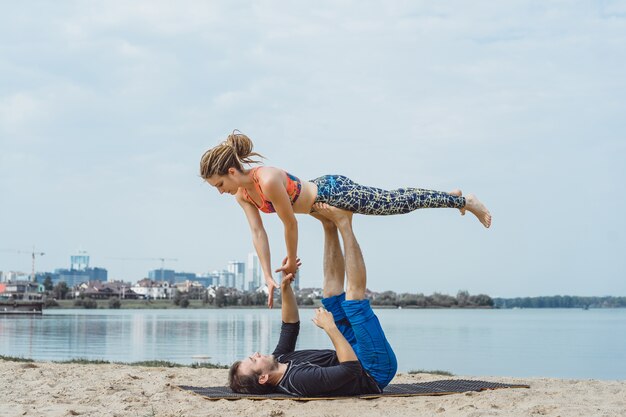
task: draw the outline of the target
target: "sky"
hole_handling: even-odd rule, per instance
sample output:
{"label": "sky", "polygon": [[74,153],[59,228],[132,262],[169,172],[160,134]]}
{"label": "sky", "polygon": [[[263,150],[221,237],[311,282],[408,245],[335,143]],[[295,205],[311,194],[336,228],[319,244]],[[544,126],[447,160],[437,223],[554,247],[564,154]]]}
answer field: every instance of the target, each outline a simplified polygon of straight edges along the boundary
{"label": "sky", "polygon": [[[199,157],[236,128],[247,134],[269,166],[277,166],[308,180],[326,174],[345,174],[360,183],[389,189],[411,186],[476,194],[493,212],[493,226],[489,229],[451,209],[428,209],[391,217],[355,216],[354,225],[368,268],[368,287],[375,291],[456,293],[460,290],[502,297],[553,295],[626,295],[626,194],[622,188],[626,175],[626,1],[320,1],[316,2],[152,1],[2,2],[0,21],[0,270],[31,271],[31,256],[14,250],[46,252],[35,260],[37,272],[69,267],[71,255],[82,249],[91,255],[91,266],[108,268],[110,278],[135,282],[162,265],[156,258],[173,258],[163,266],[180,271],[203,273],[224,268],[229,260],[244,260],[253,247],[245,215],[231,196],[221,195],[199,177]],[[316,219],[299,215],[301,286],[321,287],[323,232]],[[276,268],[285,254],[282,225],[276,215],[263,215]]]}

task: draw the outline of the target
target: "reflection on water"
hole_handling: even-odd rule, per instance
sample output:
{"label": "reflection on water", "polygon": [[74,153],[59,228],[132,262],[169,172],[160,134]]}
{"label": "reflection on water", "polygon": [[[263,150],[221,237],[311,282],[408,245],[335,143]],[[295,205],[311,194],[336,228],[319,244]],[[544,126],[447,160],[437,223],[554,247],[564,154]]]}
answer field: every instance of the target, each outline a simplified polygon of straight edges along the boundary
{"label": "reflection on water", "polygon": [[[400,370],[423,369],[441,369],[464,375],[544,376],[581,378],[626,379],[626,368],[614,365],[626,362],[626,310],[378,310],[377,314],[398,357]],[[277,341],[280,328],[280,311],[263,309],[227,310],[47,310],[43,316],[0,316],[0,355],[20,356],[45,360],[62,360],[72,358],[101,359],[128,362],[148,360],[166,360],[187,364],[196,361],[193,356],[210,356],[210,362],[228,364],[253,352],[271,353]],[[314,310],[301,310],[302,329],[297,348],[332,348],[326,335],[310,322]]]}

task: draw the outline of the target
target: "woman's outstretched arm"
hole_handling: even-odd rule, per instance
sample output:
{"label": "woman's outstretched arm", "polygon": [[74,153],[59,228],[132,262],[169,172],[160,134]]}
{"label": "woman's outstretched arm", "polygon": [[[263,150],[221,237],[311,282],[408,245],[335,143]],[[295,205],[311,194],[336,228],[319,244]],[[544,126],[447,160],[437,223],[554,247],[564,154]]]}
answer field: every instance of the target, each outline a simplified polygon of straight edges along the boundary
{"label": "woman's outstretched arm", "polygon": [[276,270],[276,272],[282,271],[285,274],[295,274],[297,269],[298,225],[290,198],[283,183],[284,175],[282,171],[276,170],[260,179],[260,185],[265,196],[271,201],[274,208],[284,226],[284,233],[287,255],[286,259],[281,267]]}
{"label": "woman's outstretched arm", "polygon": [[268,287],[268,307],[272,309],[274,291],[278,286],[272,276],[270,248],[268,238],[260,215],[258,209],[248,202],[244,200],[240,191],[236,197],[237,201],[243,209],[248,221],[251,231],[253,243],[262,269],[265,281]]}

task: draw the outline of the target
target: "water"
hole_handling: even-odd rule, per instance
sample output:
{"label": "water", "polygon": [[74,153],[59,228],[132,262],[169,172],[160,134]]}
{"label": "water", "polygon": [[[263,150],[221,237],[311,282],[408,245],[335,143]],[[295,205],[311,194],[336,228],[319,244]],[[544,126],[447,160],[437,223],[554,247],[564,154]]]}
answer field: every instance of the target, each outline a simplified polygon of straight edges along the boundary
{"label": "water", "polygon": [[[565,309],[501,310],[375,310],[398,357],[400,372],[414,369],[445,370],[461,375],[530,377],[535,376],[586,379],[626,379],[626,309],[581,310]],[[42,360],[63,360],[73,358],[102,359],[112,361],[166,360],[187,364],[197,361],[194,356],[210,356],[209,362],[228,364],[255,351],[271,353],[277,340],[280,326],[280,311],[264,309],[178,310],[46,310],[42,317],[23,317],[0,316],[0,355],[20,356]],[[297,348],[333,348],[326,335],[312,324],[313,310],[301,310],[302,328]]]}

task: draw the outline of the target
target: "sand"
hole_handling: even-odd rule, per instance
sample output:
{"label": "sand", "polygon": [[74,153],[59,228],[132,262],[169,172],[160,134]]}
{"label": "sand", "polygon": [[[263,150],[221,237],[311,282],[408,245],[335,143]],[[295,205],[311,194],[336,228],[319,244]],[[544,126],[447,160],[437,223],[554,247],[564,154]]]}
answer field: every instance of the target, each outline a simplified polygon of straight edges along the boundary
{"label": "sand", "polygon": [[[531,389],[506,389],[441,396],[384,398],[370,400],[350,399],[301,402],[286,400],[268,400],[260,401],[242,400],[230,401],[226,400],[210,401],[191,393],[181,391],[176,385],[212,386],[225,384],[228,370],[217,370],[182,368],[153,368],[122,365],[96,365],[60,364],[45,362],[25,363],[0,360],[0,416],[254,416],[283,417],[342,416],[355,417],[378,416],[566,416],[626,416],[626,381],[568,380],[541,378],[509,378],[482,376],[458,376],[454,378],[473,379],[531,385]],[[398,374],[392,383],[420,382],[449,378],[428,374]]]}

